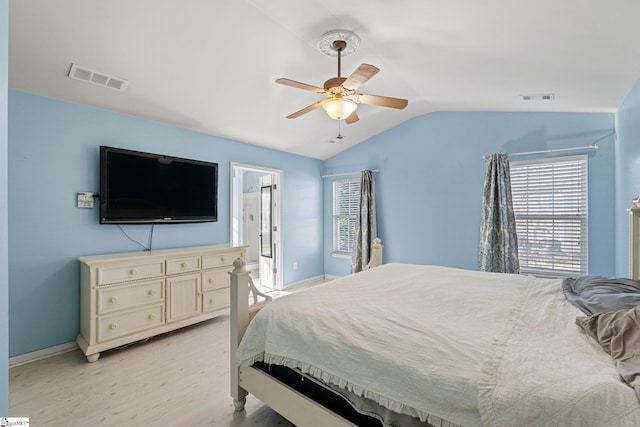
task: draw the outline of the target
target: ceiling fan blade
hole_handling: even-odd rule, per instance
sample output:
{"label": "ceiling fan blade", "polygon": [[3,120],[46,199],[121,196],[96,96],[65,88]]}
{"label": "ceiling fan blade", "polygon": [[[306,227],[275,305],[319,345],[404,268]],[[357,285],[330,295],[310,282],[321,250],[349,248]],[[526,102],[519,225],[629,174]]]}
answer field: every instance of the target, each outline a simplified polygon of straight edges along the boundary
{"label": "ceiling fan blade", "polygon": [[302,109],[287,116],[288,119],[291,119],[296,118],[308,112],[309,112],[318,108],[322,105],[323,101],[324,100],[321,100]]}
{"label": "ceiling fan blade", "polygon": [[326,91],[322,88],[315,86],[303,83],[288,79],[284,78],[280,78],[276,80],[276,83],[285,85],[306,90],[322,94]]}
{"label": "ceiling fan blade", "polygon": [[356,122],[360,119],[359,118],[356,111],[355,111],[349,115],[345,120],[346,124],[351,124]]}
{"label": "ceiling fan blade", "polygon": [[400,109],[404,109],[408,104],[408,100],[404,99],[389,97],[382,96],[361,94],[357,94],[355,98],[356,102],[367,104]]}
{"label": "ceiling fan blade", "polygon": [[372,65],[362,63],[342,84],[347,89],[356,90],[365,83],[376,74],[380,71],[378,68]]}

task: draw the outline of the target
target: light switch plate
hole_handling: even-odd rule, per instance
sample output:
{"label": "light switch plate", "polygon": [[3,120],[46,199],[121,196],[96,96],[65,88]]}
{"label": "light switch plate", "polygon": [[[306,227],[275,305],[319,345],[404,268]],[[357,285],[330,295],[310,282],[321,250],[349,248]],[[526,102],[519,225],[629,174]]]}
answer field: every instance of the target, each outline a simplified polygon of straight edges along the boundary
{"label": "light switch plate", "polygon": [[77,207],[80,208],[93,208],[94,206],[94,193],[88,192],[78,192],[77,195]]}

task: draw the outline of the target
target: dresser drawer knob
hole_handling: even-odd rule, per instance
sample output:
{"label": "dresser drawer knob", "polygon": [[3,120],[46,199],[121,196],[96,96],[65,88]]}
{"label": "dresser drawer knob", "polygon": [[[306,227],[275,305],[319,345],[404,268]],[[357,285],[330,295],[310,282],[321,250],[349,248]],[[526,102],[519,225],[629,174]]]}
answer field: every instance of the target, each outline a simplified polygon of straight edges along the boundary
{"label": "dresser drawer knob", "polygon": [[111,303],[116,303],[118,300],[118,298],[114,296],[115,297],[111,297],[109,301]]}
{"label": "dresser drawer knob", "polygon": [[110,329],[115,330],[117,327],[118,326],[117,323],[113,323],[110,325]]}
{"label": "dresser drawer knob", "polygon": [[185,262],[183,262],[180,264],[181,268],[186,268],[188,264]]}
{"label": "dresser drawer knob", "polygon": [[223,257],[221,257],[221,262],[224,262],[225,260],[225,258]]}
{"label": "dresser drawer knob", "polygon": [[156,291],[154,290],[149,290],[148,293],[149,296],[151,296],[155,295]]}
{"label": "dresser drawer knob", "polygon": [[154,314],[149,314],[148,318],[150,319],[148,320],[154,320],[156,319],[156,315]]}
{"label": "dresser drawer knob", "polygon": [[213,304],[214,300],[214,298],[210,298],[209,301],[210,304]]}
{"label": "dresser drawer knob", "polygon": [[135,275],[139,272],[134,268],[130,270],[130,275]]}
{"label": "dresser drawer knob", "polygon": [[208,283],[213,283],[214,282],[213,278],[209,278],[208,281]]}

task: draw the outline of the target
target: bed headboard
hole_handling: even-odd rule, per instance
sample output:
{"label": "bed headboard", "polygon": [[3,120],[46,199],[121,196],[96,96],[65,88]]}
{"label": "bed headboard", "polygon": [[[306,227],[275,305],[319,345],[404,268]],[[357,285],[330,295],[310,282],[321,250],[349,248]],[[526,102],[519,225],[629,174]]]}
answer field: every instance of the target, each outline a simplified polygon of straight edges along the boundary
{"label": "bed headboard", "polygon": [[634,199],[634,203],[630,211],[630,247],[629,278],[636,280],[640,280],[640,206],[637,206]]}
{"label": "bed headboard", "polygon": [[370,260],[364,270],[368,269],[378,267],[382,264],[382,250],[383,246],[380,238],[376,237],[373,242],[371,247],[370,256]]}

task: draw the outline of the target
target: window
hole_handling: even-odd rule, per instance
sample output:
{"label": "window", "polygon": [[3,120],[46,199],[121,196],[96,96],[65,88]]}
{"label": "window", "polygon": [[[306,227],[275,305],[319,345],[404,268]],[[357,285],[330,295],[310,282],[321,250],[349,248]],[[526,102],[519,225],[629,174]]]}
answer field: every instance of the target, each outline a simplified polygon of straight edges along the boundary
{"label": "window", "polygon": [[562,276],[587,274],[588,267],[587,174],[587,155],[516,162],[510,163],[513,204],[516,221],[520,267],[522,272],[543,275]]}
{"label": "window", "polygon": [[351,254],[354,247],[356,227],[359,210],[360,186],[360,178],[352,178],[348,179],[341,179],[333,181],[333,199],[334,203],[333,212],[333,218],[334,238],[333,249],[334,253]]}

